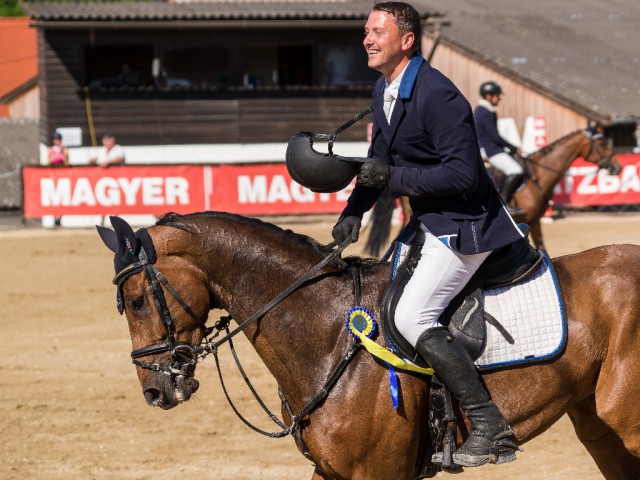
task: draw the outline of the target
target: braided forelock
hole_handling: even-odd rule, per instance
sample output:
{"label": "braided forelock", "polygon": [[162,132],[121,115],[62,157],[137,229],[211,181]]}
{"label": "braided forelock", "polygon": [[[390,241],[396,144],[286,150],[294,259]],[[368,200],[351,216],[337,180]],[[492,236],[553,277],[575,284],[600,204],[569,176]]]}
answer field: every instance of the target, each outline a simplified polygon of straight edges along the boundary
{"label": "braided forelock", "polygon": [[402,2],[381,2],[375,4],[372,10],[375,11],[382,11],[393,15],[397,26],[401,35],[403,35],[410,32],[414,34],[414,51],[419,49],[422,33],[421,21],[417,10],[410,4]]}

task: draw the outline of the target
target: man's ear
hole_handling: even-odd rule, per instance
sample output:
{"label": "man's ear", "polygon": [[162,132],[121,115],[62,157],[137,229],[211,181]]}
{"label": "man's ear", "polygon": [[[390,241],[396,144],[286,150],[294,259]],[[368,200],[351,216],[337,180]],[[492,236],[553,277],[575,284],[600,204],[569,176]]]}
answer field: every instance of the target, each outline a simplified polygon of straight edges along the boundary
{"label": "man's ear", "polygon": [[413,32],[409,32],[405,34],[404,34],[402,38],[402,49],[406,51],[410,51],[410,50],[414,49],[415,44],[416,40],[415,36]]}

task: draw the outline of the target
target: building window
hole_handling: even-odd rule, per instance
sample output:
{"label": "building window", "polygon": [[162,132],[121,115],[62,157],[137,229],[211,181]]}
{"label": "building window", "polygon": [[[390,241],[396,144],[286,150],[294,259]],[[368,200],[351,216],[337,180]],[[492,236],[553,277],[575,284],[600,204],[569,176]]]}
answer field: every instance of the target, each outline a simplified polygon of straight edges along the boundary
{"label": "building window", "polygon": [[90,88],[104,88],[137,89],[148,86],[153,85],[152,71],[153,49],[151,45],[144,46],[134,45],[118,45],[116,46],[105,46],[89,47],[85,49],[86,83]]}
{"label": "building window", "polygon": [[229,59],[228,49],[221,47],[182,47],[173,46],[164,48],[163,53],[162,71],[153,73],[159,73],[158,77],[159,87],[171,89],[178,88],[184,88],[188,89],[195,88],[207,89],[212,88],[225,87],[230,84]]}
{"label": "building window", "polygon": [[243,62],[243,68],[241,80],[241,86],[246,88],[265,87],[274,87],[279,85],[280,73],[278,67],[278,54],[277,47],[272,45],[243,45],[241,48],[241,54]]}
{"label": "building window", "polygon": [[380,76],[380,73],[372,70],[368,67],[366,54],[364,49],[361,45],[345,44],[320,44],[318,47],[318,57],[320,68],[320,84],[337,86],[371,84]]}

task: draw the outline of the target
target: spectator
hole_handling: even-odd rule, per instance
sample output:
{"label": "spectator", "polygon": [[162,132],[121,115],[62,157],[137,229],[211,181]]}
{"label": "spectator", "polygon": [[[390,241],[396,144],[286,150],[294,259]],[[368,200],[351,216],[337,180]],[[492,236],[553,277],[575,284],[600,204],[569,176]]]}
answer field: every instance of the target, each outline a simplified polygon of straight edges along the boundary
{"label": "spectator", "polygon": [[89,161],[90,164],[105,167],[124,164],[125,160],[125,156],[124,151],[120,145],[116,144],[116,138],[112,135],[106,134],[102,136],[102,141],[103,147],[97,153],[97,155],[92,156]]}
{"label": "spectator", "polygon": [[48,166],[68,166],[68,148],[62,144],[62,135],[57,131],[52,134],[52,144],[48,150]]}
{"label": "spectator", "polygon": [[131,68],[129,64],[126,63],[122,65],[121,73],[117,75],[116,80],[117,85],[123,87],[138,87],[142,85],[142,73],[139,71]]}

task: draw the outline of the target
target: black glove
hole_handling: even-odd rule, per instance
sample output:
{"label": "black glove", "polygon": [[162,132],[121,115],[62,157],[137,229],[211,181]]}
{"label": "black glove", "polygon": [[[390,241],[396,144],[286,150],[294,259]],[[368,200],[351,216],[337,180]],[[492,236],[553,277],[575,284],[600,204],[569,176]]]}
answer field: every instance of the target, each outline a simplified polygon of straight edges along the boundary
{"label": "black glove", "polygon": [[359,236],[359,232],[361,225],[361,219],[356,216],[347,216],[338,221],[338,222],[333,228],[332,235],[335,242],[340,245],[350,236],[353,242],[357,241]]}
{"label": "black glove", "polygon": [[369,187],[378,187],[380,188],[388,186],[390,175],[390,169],[389,165],[377,159],[373,158],[369,161],[362,164],[357,175],[357,179],[356,182],[361,185]]}

